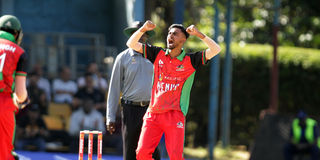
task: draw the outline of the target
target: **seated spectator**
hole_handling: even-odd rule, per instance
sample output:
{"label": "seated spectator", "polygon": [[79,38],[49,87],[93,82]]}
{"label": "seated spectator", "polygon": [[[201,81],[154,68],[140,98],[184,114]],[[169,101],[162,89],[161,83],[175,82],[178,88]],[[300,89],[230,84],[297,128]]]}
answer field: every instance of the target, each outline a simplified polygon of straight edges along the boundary
{"label": "seated spectator", "polygon": [[105,112],[105,94],[99,90],[95,88],[94,87],[94,81],[91,73],[86,73],[85,76],[85,84],[86,84],[83,88],[79,89],[77,93],[75,94],[73,102],[73,107],[74,109],[78,107],[82,99],[88,98],[94,101],[94,108],[100,111],[104,114]]}
{"label": "seated spectator", "polygon": [[48,137],[48,132],[46,128],[46,126],[40,114],[39,106],[36,104],[34,104],[27,108],[27,114],[17,120],[16,137],[16,143],[15,145],[18,150],[24,149],[25,146],[30,145],[34,146],[40,151],[45,151],[45,138]]}
{"label": "seated spectator", "polygon": [[27,88],[29,99],[30,97],[30,105],[35,104],[37,104],[39,107],[40,113],[43,114],[47,114],[48,102],[46,95],[44,91],[38,87],[39,75],[34,72],[30,72],[32,73],[29,73],[28,78],[29,84]]}
{"label": "seated spectator", "polygon": [[318,160],[319,158],[319,149],[317,145],[319,134],[317,122],[311,118],[308,117],[307,114],[302,111],[300,111],[295,119],[293,120],[290,133],[290,141],[285,147],[285,160],[293,160],[294,155],[303,154],[308,154],[310,155],[312,160]]}
{"label": "seated spectator", "polygon": [[60,78],[58,79],[53,80],[53,92],[54,102],[59,103],[66,103],[71,104],[72,102],[73,96],[77,91],[77,86],[75,82],[71,80],[70,79],[70,69],[67,67],[63,67],[61,70],[60,74]]}
{"label": "seated spectator", "polygon": [[[33,67],[33,68],[32,72],[36,73],[39,77],[37,84],[39,88],[43,90],[45,92],[47,101],[50,102],[51,100],[51,86],[49,80],[47,78],[43,77],[43,73],[42,66],[39,64],[35,64]],[[27,85],[29,85],[29,81],[27,79]]]}
{"label": "seated spectator", "polygon": [[93,107],[94,103],[92,99],[87,98],[83,98],[85,99],[82,99],[82,104],[79,108],[79,109],[72,113],[70,120],[69,134],[72,138],[72,142],[70,146],[70,150],[73,152],[77,151],[78,144],[79,132],[82,130],[98,130],[103,132],[104,134],[105,130],[105,126],[104,119],[103,115],[99,112]]}
{"label": "seated spectator", "polygon": [[[101,90],[101,92],[106,92],[108,89],[108,85],[107,80],[102,77],[98,69],[98,65],[95,63],[90,63],[87,67],[87,73],[91,73],[94,83],[93,83],[95,88]],[[80,77],[77,81],[79,89],[85,86],[86,84],[85,77]]]}

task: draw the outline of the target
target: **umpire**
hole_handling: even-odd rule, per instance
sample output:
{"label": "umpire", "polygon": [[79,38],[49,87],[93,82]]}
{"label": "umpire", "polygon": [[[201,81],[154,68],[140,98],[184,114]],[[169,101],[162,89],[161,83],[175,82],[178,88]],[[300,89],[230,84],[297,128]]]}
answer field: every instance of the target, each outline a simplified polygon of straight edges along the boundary
{"label": "umpire", "polygon": [[[123,154],[123,160],[136,160],[136,150],[140,134],[143,121],[143,117],[148,107],[150,99],[151,93],[153,69],[153,64],[140,54],[133,50],[128,48],[120,53],[116,58],[113,68],[108,92],[106,121],[108,133],[112,134],[115,130],[116,114],[121,91],[122,95],[121,100],[122,111],[121,113],[122,123]],[[124,31],[124,34],[129,37],[144,24],[138,21],[133,23],[131,27],[127,27]],[[142,43],[146,43],[147,39],[155,34],[153,30],[145,33],[139,41]],[[160,153],[157,147],[152,157],[156,160],[160,160]]]}

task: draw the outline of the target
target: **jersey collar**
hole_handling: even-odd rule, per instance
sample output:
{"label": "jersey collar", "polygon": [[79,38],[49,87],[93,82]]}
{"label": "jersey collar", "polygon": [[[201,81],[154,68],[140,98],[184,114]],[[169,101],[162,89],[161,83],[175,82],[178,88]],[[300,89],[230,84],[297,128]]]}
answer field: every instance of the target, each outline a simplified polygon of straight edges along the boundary
{"label": "jersey collar", "polygon": [[13,42],[16,43],[15,38],[12,34],[9,33],[4,31],[0,31],[0,38],[2,38]]}
{"label": "jersey collar", "polygon": [[[179,56],[175,57],[179,60],[182,61],[185,56],[185,52],[183,48],[182,49],[182,50]],[[167,49],[165,55],[168,55],[171,50],[169,49]]]}
{"label": "jersey collar", "polygon": [[129,50],[132,50],[128,53],[130,53],[130,56],[133,56],[141,54],[137,52],[132,49]]}

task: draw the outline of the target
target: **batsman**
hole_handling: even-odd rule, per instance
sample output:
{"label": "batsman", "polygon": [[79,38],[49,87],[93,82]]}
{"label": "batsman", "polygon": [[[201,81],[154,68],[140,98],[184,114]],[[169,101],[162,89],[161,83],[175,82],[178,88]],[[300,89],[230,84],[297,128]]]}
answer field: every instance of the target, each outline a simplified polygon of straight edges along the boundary
{"label": "batsman", "polygon": [[[167,38],[167,48],[163,48],[141,43],[139,41],[140,38],[145,32],[153,30],[156,26],[152,21],[146,21],[143,26],[136,31],[129,39],[127,42],[127,46],[140,53],[154,64],[154,73],[151,99],[148,110],[144,116],[144,119],[141,133],[136,151],[138,160],[152,160],[152,153],[160,141],[162,134],[165,134],[166,147],[170,158],[170,160],[183,160],[183,152],[185,125],[185,117],[188,111],[190,94],[191,88],[194,80],[195,72],[203,65],[207,64],[207,62],[221,51],[220,46],[213,40],[201,32],[193,25],[189,26],[186,30],[181,24],[174,24],[169,27]],[[190,35],[195,36],[202,40],[202,42],[206,44],[208,48],[204,50],[193,53],[185,53],[183,46]]]}
{"label": "batsman", "polygon": [[13,148],[15,128],[15,112],[25,107],[28,102],[28,99],[26,87],[26,54],[23,49],[19,46],[21,42],[22,38],[22,31],[20,22],[15,16],[9,15],[5,15],[0,18],[0,160],[11,160],[15,159],[13,153]]}

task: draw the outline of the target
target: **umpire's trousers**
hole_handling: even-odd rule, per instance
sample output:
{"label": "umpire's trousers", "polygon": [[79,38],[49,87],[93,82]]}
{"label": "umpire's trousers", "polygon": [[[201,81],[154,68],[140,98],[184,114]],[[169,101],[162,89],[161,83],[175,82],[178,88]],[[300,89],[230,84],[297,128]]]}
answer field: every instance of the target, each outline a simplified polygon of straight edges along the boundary
{"label": "umpire's trousers", "polygon": [[[139,106],[126,104],[122,103],[122,110],[121,114],[122,120],[122,129],[123,149],[123,160],[136,160],[136,151],[139,138],[143,121],[143,117],[148,107],[148,106],[143,107]],[[153,157],[156,160],[160,160],[160,153],[158,147],[154,150]]]}

